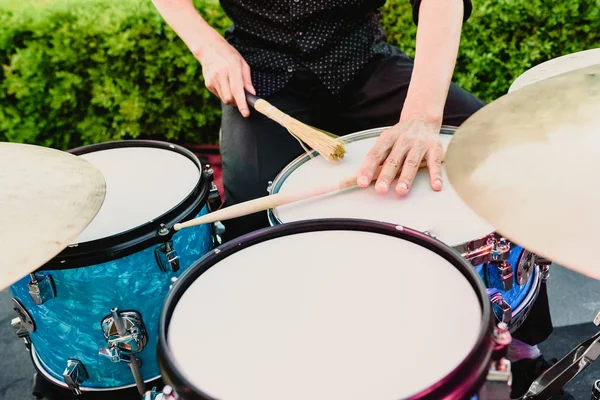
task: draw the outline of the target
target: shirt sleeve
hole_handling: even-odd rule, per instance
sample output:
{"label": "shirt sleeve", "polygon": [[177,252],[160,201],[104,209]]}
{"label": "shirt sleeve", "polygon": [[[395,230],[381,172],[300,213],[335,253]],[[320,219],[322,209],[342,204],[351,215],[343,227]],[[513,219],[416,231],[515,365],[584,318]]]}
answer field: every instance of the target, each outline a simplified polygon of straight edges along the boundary
{"label": "shirt sleeve", "polygon": [[[419,11],[422,0],[409,0],[413,8],[413,12],[412,14],[415,25],[418,25],[418,19]],[[464,0],[464,8],[463,23],[466,22],[471,15],[473,7],[472,0]]]}

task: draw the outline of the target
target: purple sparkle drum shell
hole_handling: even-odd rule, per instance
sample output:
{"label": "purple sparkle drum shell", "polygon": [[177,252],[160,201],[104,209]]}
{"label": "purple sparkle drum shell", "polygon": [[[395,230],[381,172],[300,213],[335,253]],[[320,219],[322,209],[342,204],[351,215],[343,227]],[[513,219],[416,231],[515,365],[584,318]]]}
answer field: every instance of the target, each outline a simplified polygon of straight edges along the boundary
{"label": "purple sparkle drum shell", "polygon": [[[393,224],[351,219],[322,219],[289,223],[252,233],[228,243],[209,253],[183,274],[173,287],[165,303],[159,327],[158,357],[163,379],[173,386],[182,399],[222,400],[327,399],[464,399],[476,394],[486,377],[493,350],[493,316],[484,286],[470,264],[455,251],[437,240],[416,231]],[[415,279],[422,279],[427,274],[430,289],[413,284]],[[396,262],[382,252],[394,251]],[[442,292],[449,284],[457,290]]]}

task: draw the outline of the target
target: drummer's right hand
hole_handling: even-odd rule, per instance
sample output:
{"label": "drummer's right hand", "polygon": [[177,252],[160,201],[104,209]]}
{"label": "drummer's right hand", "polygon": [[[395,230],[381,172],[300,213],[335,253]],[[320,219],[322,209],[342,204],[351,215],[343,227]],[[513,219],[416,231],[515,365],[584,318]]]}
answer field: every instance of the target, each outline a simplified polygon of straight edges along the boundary
{"label": "drummer's right hand", "polygon": [[250,114],[248,106],[246,101],[245,90],[255,95],[256,93],[251,81],[250,67],[237,50],[226,41],[222,36],[215,32],[211,39],[204,41],[204,46],[194,54],[202,66],[205,84],[208,90],[220,98],[225,104],[236,105],[243,116],[247,118]]}

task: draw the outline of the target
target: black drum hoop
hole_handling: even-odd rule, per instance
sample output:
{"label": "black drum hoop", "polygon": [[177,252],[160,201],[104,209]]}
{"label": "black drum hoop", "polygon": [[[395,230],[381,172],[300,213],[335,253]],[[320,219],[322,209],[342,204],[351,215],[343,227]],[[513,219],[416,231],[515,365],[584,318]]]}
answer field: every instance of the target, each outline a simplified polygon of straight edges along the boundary
{"label": "black drum hoop", "polygon": [[[486,379],[495,344],[493,337],[494,320],[490,303],[483,283],[470,264],[456,251],[438,240],[420,232],[394,224],[360,219],[327,218],[292,222],[262,229],[248,234],[226,243],[206,254],[183,273],[173,286],[167,297],[160,317],[157,350],[158,362],[164,381],[173,387],[180,397],[185,400],[227,400],[212,397],[196,387],[182,375],[168,345],[168,330],[173,312],[178,302],[186,291],[202,274],[225,258],[246,248],[269,240],[300,233],[341,230],[366,232],[382,234],[405,240],[424,247],[440,256],[456,267],[467,280],[476,293],[482,310],[482,319],[479,334],[475,345],[466,358],[450,373],[434,385],[421,392],[411,396],[409,400],[426,399],[437,400],[441,398],[456,399],[465,399],[476,394]],[[442,327],[440,327],[440,340],[444,340]]]}
{"label": "black drum hoop", "polygon": [[[170,240],[175,233],[172,228],[174,224],[193,219],[207,203],[210,187],[210,178],[197,157],[190,150],[178,145],[161,141],[147,140],[122,140],[89,145],[72,149],[67,152],[76,155],[81,155],[106,150],[137,147],[154,148],[176,152],[192,161],[199,170],[200,178],[190,193],[176,206],[150,221],[124,232],[99,239],[73,245],[68,247],[44,265],[37,271],[71,269],[95,265],[121,258],[135,253],[154,245],[160,244]],[[158,231],[164,226],[167,230],[165,234],[159,235]]]}

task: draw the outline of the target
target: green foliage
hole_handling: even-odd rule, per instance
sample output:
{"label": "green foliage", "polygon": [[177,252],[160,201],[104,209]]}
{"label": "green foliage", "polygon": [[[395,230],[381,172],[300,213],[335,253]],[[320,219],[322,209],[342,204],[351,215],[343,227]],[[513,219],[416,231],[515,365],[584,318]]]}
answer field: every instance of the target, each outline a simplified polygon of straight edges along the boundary
{"label": "green foliage", "polygon": [[[163,21],[150,1],[127,0],[115,1],[68,0],[43,2],[30,0],[6,0],[0,6],[0,140],[42,144],[63,149],[89,143],[130,138],[152,138],[175,141],[216,142],[214,128],[220,117],[220,102],[204,88],[200,66],[183,43]],[[216,3],[204,0],[195,2],[209,23],[221,31],[230,24]]]}
{"label": "green foliage", "polygon": [[[64,149],[90,143],[131,138],[150,138],[173,141],[216,143],[221,104],[204,86],[200,66],[183,43],[163,21],[150,1],[128,0],[0,0],[0,140],[35,143]],[[475,0],[473,17],[464,25],[459,56],[454,76],[457,83],[486,101],[491,101],[505,93],[513,80],[534,65],[558,56],[600,46],[600,0],[573,0],[566,2],[551,0]],[[416,29],[413,25],[409,0],[388,0],[383,10],[383,23],[391,43],[396,44],[410,56],[414,56]],[[195,5],[211,25],[221,32],[231,24],[215,0],[195,0]]]}
{"label": "green foliage", "polygon": [[[545,0],[474,0],[474,12],[464,26],[454,78],[457,84],[486,101],[491,101],[506,93],[511,84],[518,76],[539,63],[570,53],[600,47],[600,0],[573,0],[567,1]],[[390,41],[400,47],[410,56],[414,57],[416,27],[410,25],[410,5],[407,0],[388,0],[384,9],[384,24]]]}

